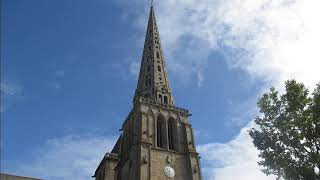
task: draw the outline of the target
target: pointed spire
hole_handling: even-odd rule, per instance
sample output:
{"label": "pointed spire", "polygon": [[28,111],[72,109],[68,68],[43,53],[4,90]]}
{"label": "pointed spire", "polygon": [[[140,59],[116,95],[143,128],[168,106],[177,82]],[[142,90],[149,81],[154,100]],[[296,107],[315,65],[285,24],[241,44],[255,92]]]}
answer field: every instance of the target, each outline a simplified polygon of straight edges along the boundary
{"label": "pointed spire", "polygon": [[133,101],[134,102],[141,97],[152,99],[152,100],[167,104],[174,105],[174,102],[169,82],[167,70],[164,58],[163,50],[161,44],[159,32],[157,26],[153,5],[151,4],[150,12],[149,17],[144,47],[143,54],[141,62],[140,70],[138,82]]}

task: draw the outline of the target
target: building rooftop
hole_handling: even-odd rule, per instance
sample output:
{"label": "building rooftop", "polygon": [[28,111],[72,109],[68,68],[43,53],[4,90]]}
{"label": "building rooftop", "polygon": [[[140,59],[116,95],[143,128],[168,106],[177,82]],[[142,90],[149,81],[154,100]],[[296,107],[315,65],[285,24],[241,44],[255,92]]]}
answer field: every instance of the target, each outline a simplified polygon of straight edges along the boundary
{"label": "building rooftop", "polygon": [[0,173],[0,179],[3,180],[44,180],[42,179],[36,178],[23,176],[13,175],[12,174]]}

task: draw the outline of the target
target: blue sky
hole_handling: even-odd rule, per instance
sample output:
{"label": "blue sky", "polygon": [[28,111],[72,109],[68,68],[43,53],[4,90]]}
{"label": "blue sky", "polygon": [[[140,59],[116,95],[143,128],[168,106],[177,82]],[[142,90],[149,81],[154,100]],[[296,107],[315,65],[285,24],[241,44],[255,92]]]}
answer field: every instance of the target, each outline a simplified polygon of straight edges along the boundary
{"label": "blue sky", "polygon": [[[136,85],[150,3],[146,1],[131,1],[81,0],[77,1],[65,0],[50,1],[46,0],[4,0],[2,2],[1,29],[1,168],[3,172],[53,179],[69,179],[73,177],[80,179],[89,179],[105,152],[112,147],[123,121],[131,109],[133,95]],[[314,22],[314,15],[309,2],[302,4],[296,1],[281,0],[277,3],[266,0],[262,0],[257,3],[234,0],[222,1],[218,0],[206,1],[155,1],[155,11],[169,71],[170,81],[177,106],[189,109],[193,115],[190,120],[195,130],[198,148],[203,157],[203,169],[206,179],[231,179],[237,176],[225,176],[227,171],[244,172],[243,179],[274,179],[261,174],[256,164],[257,153],[250,143],[245,130],[253,126],[252,119],[258,114],[255,104],[258,97],[271,85],[281,88],[283,81],[289,78],[295,78],[311,87],[320,79],[316,68],[318,55],[311,49],[320,36],[314,33],[320,26]],[[238,166],[243,163],[248,173]],[[311,13],[305,13],[306,6]],[[308,50],[308,57],[302,54]],[[294,53],[297,48],[302,51]],[[303,62],[300,57],[306,57]]]}

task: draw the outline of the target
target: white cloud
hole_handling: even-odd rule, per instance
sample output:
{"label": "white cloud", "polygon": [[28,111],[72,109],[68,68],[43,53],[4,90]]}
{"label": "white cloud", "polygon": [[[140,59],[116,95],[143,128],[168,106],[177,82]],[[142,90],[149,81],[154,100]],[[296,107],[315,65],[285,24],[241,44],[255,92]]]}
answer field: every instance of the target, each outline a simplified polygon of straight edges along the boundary
{"label": "white cloud", "polygon": [[140,64],[136,61],[132,61],[131,63],[130,61],[130,74],[134,76],[136,78],[138,78],[139,72],[139,68]]}
{"label": "white cloud", "polygon": [[17,100],[21,98],[22,90],[23,89],[21,85],[17,83],[9,82],[5,80],[1,80],[4,81],[0,83],[1,99],[0,113],[5,111],[11,106],[17,102]]}
{"label": "white cloud", "polygon": [[226,125],[232,128],[237,127],[242,127],[246,125],[252,119],[257,115],[259,111],[258,107],[256,107],[256,104],[258,97],[255,96],[239,104],[235,105],[233,105],[233,110],[231,114],[226,115],[226,120],[227,118]]}
{"label": "white cloud", "polygon": [[203,85],[204,77],[203,73],[200,71],[197,73],[198,84],[197,82],[198,87],[201,87]]}
{"label": "white cloud", "polygon": [[244,128],[243,128],[238,136],[229,142],[224,144],[222,143],[211,143],[203,145],[199,145],[197,148],[202,158],[202,162],[205,166],[204,165],[203,171],[204,175],[211,180],[235,180],[233,179],[242,180],[273,180],[276,178],[273,176],[266,176],[260,171],[261,167],[258,166],[257,161],[259,161],[258,152],[255,148],[251,142],[250,137],[246,131],[253,126],[249,124]]}
{"label": "white cloud", "polygon": [[19,93],[20,93],[22,89],[19,85],[11,83],[6,82],[2,82],[0,85],[1,96],[6,96],[4,97],[11,96],[15,95]]}
{"label": "white cloud", "polygon": [[[297,0],[176,0],[156,1],[156,12],[162,40],[170,69],[185,78],[187,74],[198,77],[198,85],[205,83],[205,74],[201,74],[206,66],[210,53],[218,51],[223,53],[230,69],[239,68],[249,74],[251,78],[262,80],[266,83],[254,96],[258,96],[272,85],[283,89],[283,82],[288,79],[294,78],[310,87],[314,87],[320,79],[320,53],[318,53],[320,38],[320,11],[316,8],[320,7],[320,1],[308,0],[301,1]],[[214,179],[263,179],[267,177],[260,173],[256,164],[258,154],[252,146],[250,139],[246,133],[244,128],[235,139],[223,144],[210,143],[199,147],[203,157],[207,163],[220,163],[221,167],[211,166],[205,166],[206,173]],[[149,4],[144,1],[136,1],[120,0],[123,6],[126,2],[128,7],[135,6],[125,13],[135,14],[136,20],[134,24],[144,32],[147,20],[146,16]],[[253,107],[248,106],[243,111],[250,112]]]}
{"label": "white cloud", "polygon": [[16,168],[16,173],[35,177],[39,177],[52,180],[71,180],[69,179],[86,180],[91,179],[91,177],[94,173],[96,168],[102,159],[105,153],[113,148],[116,138],[114,137],[105,137],[93,135],[69,135],[67,136],[48,140],[46,144],[38,149],[38,151],[34,153],[33,159],[29,162],[19,162],[19,164]]}
{"label": "white cloud", "polygon": [[55,73],[56,76],[59,77],[64,77],[65,73],[65,71],[63,70],[56,70]]}
{"label": "white cloud", "polygon": [[[320,2],[311,0],[300,1],[294,0],[281,0],[277,1],[267,0],[259,0],[255,1],[249,0],[180,0],[174,1],[170,0],[156,1],[156,12],[162,40],[168,57],[167,61],[170,69],[184,75],[188,72],[198,77],[198,72],[201,72],[207,61],[208,55],[214,51],[224,52],[230,68],[240,68],[256,78],[262,79],[273,85],[278,85],[288,78],[295,78],[306,83],[309,87],[319,80],[317,76],[320,56],[317,52],[317,45],[320,40],[320,24],[317,18],[320,14],[315,7],[319,7]],[[136,18],[134,24],[140,28],[141,32],[144,32],[147,20],[146,16],[149,4],[143,1],[131,1],[121,0],[122,4],[128,7],[136,6],[125,12],[134,14]],[[203,77],[198,80],[203,80]]]}
{"label": "white cloud", "polygon": [[104,70],[107,70],[107,72],[110,72],[110,70],[114,72],[113,75],[119,77],[120,77],[123,79],[127,79],[128,77],[128,71],[130,75],[136,79],[138,78],[140,67],[140,62],[134,58],[130,56],[131,57],[128,57],[119,62],[111,64],[104,64],[103,67]]}
{"label": "white cloud", "polygon": [[229,57],[229,62],[231,67],[239,67],[245,70],[254,77],[266,80],[270,84],[280,87],[284,81],[290,78],[294,78],[305,83],[309,86],[314,86],[319,79],[319,72],[317,68],[320,66],[320,55],[316,52],[317,44],[320,40],[319,29],[320,31],[320,24],[316,19],[320,14],[315,7],[320,5],[320,3],[311,0],[301,1],[288,0],[274,1],[265,0],[261,1],[244,1],[245,3],[241,3],[242,1],[235,0],[233,1],[228,1],[234,8],[240,10],[231,10],[227,8],[222,8],[223,14],[224,22],[229,25],[231,29],[227,34],[228,35],[225,41],[226,46],[241,50],[245,52],[235,56],[239,59]]}

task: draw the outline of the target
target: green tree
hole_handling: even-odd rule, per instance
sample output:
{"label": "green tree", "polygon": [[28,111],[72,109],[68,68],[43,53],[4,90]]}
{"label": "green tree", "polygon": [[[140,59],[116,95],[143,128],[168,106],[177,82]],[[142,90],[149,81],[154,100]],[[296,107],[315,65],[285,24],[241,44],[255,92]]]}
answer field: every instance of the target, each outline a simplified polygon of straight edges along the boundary
{"label": "green tree", "polygon": [[313,180],[320,179],[319,171],[320,169],[320,84],[318,84],[311,95],[308,90],[302,83],[298,83],[294,80],[290,80],[285,82],[285,94],[281,95],[273,88],[259,99],[257,104],[260,109],[261,115],[255,119],[257,127],[249,130],[250,135],[256,148],[260,151],[259,156],[262,160],[257,163],[263,167],[262,172],[268,175],[273,174],[277,176],[277,179],[283,178],[289,180],[298,180],[302,179],[309,180]]}

